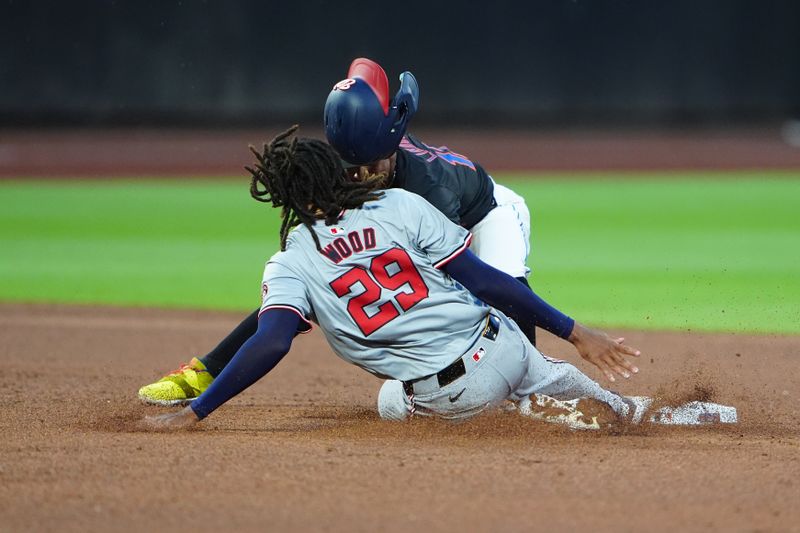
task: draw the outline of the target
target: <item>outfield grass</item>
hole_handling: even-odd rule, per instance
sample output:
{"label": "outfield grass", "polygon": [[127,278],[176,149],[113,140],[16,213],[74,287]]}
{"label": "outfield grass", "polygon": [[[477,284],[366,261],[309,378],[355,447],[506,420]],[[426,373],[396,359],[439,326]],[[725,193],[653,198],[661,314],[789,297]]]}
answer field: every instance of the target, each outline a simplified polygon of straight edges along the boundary
{"label": "outfield grass", "polygon": [[[537,176],[536,180],[500,179],[525,196],[532,211],[532,281],[537,291],[559,307],[583,321],[597,325],[655,329],[800,333],[800,173],[728,174],[673,173],[617,176]],[[257,307],[263,262],[277,249],[277,212],[250,199],[245,180],[144,180],[116,181],[40,181],[0,182],[0,300],[248,310]]]}

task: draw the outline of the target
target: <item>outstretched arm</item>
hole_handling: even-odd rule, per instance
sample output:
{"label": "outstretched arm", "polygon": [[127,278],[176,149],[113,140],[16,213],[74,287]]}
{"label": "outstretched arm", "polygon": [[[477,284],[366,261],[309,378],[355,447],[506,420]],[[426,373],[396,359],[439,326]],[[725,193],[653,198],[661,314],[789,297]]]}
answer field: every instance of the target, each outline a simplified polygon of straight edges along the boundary
{"label": "outstretched arm", "polygon": [[264,312],[258,320],[258,328],[255,334],[243,344],[234,357],[204,393],[182,411],[146,418],[146,425],[151,429],[178,429],[188,427],[207,416],[221,405],[247,388],[273,369],[289,350],[301,318],[294,312],[284,309],[271,309]]}
{"label": "outstretched arm", "polygon": [[614,372],[626,378],[639,370],[624,357],[627,356],[638,356],[640,352],[624,344],[624,339],[613,339],[604,333],[590,329],[576,322],[550,305],[514,278],[484,263],[467,249],[442,267],[446,272],[483,301],[498,309],[522,324],[531,322],[572,343],[582,357],[599,368],[610,381],[615,381]]}

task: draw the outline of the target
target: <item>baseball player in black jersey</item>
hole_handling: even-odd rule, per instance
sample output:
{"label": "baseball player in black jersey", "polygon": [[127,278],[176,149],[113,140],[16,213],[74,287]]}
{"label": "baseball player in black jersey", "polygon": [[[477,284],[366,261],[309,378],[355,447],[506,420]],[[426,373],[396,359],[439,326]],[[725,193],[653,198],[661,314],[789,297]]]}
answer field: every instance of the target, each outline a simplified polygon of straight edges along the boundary
{"label": "baseball player in black jersey", "polygon": [[[386,73],[378,64],[368,59],[358,58],[351,64],[347,78],[335,84],[326,101],[324,116],[327,141],[339,153],[347,173],[355,180],[374,175],[386,175],[384,187],[405,189],[424,198],[452,221],[469,230],[472,235],[470,250],[487,264],[515,278],[527,286],[530,216],[524,200],[509,189],[496,183],[479,164],[445,147],[429,146],[407,132],[408,123],[418,108],[419,92],[417,81],[409,71],[400,76],[401,87],[394,97],[390,98]],[[200,359],[196,358],[158,381],[140,388],[139,396],[144,402],[164,405],[177,405],[193,400],[208,387],[241,347],[257,330],[259,313],[257,309],[241,322],[216,348]],[[613,355],[619,342],[602,333],[593,332],[592,341],[575,345],[583,357],[599,366],[612,382],[615,373],[627,378],[637,370],[632,366],[621,366]],[[535,345],[535,316],[514,317],[529,340]]]}

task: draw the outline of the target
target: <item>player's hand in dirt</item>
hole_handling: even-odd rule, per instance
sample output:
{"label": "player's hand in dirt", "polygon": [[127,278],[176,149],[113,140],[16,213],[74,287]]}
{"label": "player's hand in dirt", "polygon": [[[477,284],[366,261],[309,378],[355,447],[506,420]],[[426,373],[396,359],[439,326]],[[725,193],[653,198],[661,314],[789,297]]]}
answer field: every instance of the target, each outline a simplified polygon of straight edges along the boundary
{"label": "player's hand in dirt", "polygon": [[628,356],[640,356],[640,351],[624,344],[624,338],[613,339],[606,333],[588,328],[576,322],[572,332],[568,340],[574,345],[580,355],[586,360],[598,367],[609,380],[615,382],[615,374],[628,379],[632,374],[638,373],[639,369],[628,360]]}
{"label": "player's hand in dirt", "polygon": [[155,431],[169,431],[185,429],[191,427],[199,421],[196,415],[189,405],[182,410],[153,416],[146,416],[140,425],[146,430]]}

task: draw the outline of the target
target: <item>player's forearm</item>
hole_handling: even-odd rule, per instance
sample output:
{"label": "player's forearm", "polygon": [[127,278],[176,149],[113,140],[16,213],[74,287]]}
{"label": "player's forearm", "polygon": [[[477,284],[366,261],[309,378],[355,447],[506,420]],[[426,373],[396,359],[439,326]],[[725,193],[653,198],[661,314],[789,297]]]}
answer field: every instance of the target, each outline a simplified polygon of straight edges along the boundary
{"label": "player's forearm", "polygon": [[255,334],[243,344],[234,357],[204,393],[190,405],[199,419],[204,418],[220,406],[247,388],[273,369],[288,351],[299,322],[298,316],[290,310],[272,310],[265,313],[259,321],[259,327]]}
{"label": "player's forearm", "polygon": [[481,300],[503,312],[518,322],[533,321],[537,326],[567,340],[573,330],[574,320],[554,308],[516,279],[482,262],[468,250],[454,259],[444,267],[445,271]]}

